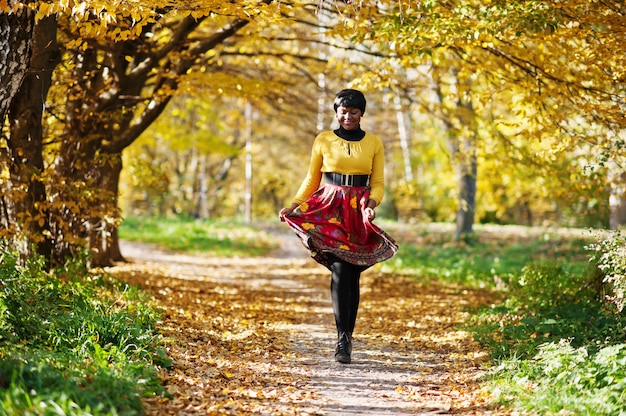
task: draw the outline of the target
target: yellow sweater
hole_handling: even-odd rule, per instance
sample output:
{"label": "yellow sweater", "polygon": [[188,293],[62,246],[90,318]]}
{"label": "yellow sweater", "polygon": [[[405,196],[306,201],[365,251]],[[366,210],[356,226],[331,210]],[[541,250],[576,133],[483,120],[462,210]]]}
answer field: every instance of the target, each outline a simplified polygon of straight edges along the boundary
{"label": "yellow sweater", "polygon": [[350,141],[340,138],[332,131],[327,131],[319,134],[313,144],[308,172],[299,189],[293,201],[294,203],[301,204],[307,200],[319,187],[323,173],[330,172],[345,174],[365,174],[370,175],[370,198],[376,201],[377,205],[381,203],[384,193],[384,150],[382,141],[378,136],[366,133],[365,137],[359,141]]}

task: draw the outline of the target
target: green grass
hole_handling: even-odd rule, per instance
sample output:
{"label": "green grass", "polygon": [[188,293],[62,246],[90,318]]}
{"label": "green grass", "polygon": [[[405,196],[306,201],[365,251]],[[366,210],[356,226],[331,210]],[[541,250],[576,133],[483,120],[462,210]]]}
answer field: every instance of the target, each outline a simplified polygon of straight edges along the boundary
{"label": "green grass", "polygon": [[161,346],[161,338],[154,328],[159,314],[148,305],[142,293],[104,275],[88,273],[83,259],[68,263],[66,267],[49,272],[43,271],[41,262],[36,259],[29,260],[26,266],[19,266],[16,254],[0,251],[0,415],[143,415],[142,400],[144,396],[163,393],[157,375],[158,367],[169,366]]}
{"label": "green grass", "polygon": [[[440,279],[493,291],[498,302],[475,310],[466,327],[492,356],[485,383],[500,403],[521,414],[626,415],[626,317],[606,300],[602,278],[589,263],[591,255],[586,248],[591,235],[569,230],[541,230],[522,227],[476,226],[476,235],[464,241],[452,240],[452,226],[431,225],[407,225],[382,222],[382,227],[400,242],[400,253],[382,266],[384,271],[410,276],[420,280]],[[0,407],[7,414],[130,415],[141,414],[140,398],[147,394],[161,394],[155,371],[168,363],[159,351],[158,335],[152,330],[157,314],[145,306],[140,293],[102,276],[90,276],[79,261],[52,275],[44,275],[36,261],[23,268],[17,266],[15,258],[3,252],[0,264]],[[152,243],[172,250],[193,252],[219,256],[261,256],[278,246],[269,234],[259,229],[234,222],[154,218],[127,218],[119,231],[122,239]],[[626,259],[615,258],[616,271]],[[621,256],[621,248],[613,254]]]}
{"label": "green grass", "polygon": [[591,352],[585,347],[573,347],[566,339],[559,342],[542,344],[532,361],[512,358],[502,362],[494,369],[491,383],[492,391],[496,393],[504,404],[511,404],[522,414],[608,415],[625,415],[626,383],[626,345],[622,344],[604,346]]}
{"label": "green grass", "polygon": [[614,250],[605,234],[579,230],[545,230],[511,226],[475,226],[476,234],[463,242],[452,239],[453,225],[430,224],[410,226],[390,223],[382,225],[400,242],[399,254],[382,267],[390,271],[411,276],[419,280],[438,279],[493,291],[498,302],[473,311],[473,317],[466,327],[489,353],[492,359],[484,384],[496,398],[498,404],[511,407],[517,414],[612,415],[626,415],[626,315],[604,296],[612,289],[602,282],[603,276],[591,261],[592,257],[606,259],[606,254],[589,251],[589,244],[597,240],[609,242],[597,245],[613,257],[605,261],[620,278],[626,268],[626,257],[621,246]]}
{"label": "green grass", "polygon": [[266,233],[254,227],[242,224],[235,221],[199,220],[188,218],[151,217],[126,217],[119,229],[120,239],[154,244],[173,251],[188,252],[227,257],[250,256],[258,256],[266,254],[278,246]]}
{"label": "green grass", "polygon": [[573,268],[569,257],[530,261],[510,278],[502,291],[502,303],[485,307],[476,312],[468,329],[474,333],[476,338],[491,354],[493,365],[490,370],[487,384],[501,403],[512,406],[521,414],[626,415],[626,317],[605,299],[600,277],[589,269]]}
{"label": "green grass", "polygon": [[584,274],[588,268],[588,257],[584,247],[590,239],[581,234],[560,236],[557,232],[539,231],[529,232],[530,228],[516,227],[477,227],[476,235],[470,240],[457,241],[453,239],[451,226],[444,227],[440,224],[432,225],[400,225],[387,223],[382,226],[398,239],[400,247],[398,254],[386,263],[385,267],[394,271],[411,274],[419,278],[440,279],[472,286],[489,287],[499,284],[507,284],[529,263],[540,262],[557,264],[569,274]]}

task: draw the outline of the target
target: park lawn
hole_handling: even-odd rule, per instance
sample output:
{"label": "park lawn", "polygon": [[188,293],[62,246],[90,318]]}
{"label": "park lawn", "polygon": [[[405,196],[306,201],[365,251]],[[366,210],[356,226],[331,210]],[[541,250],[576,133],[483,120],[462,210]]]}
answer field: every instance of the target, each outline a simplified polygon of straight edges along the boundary
{"label": "park lawn", "polygon": [[120,239],[130,241],[154,244],[160,247],[177,252],[199,253],[221,257],[243,257],[264,255],[277,248],[277,244],[272,239],[269,234],[262,230],[235,220],[201,220],[185,217],[130,217],[124,219],[119,229]]}

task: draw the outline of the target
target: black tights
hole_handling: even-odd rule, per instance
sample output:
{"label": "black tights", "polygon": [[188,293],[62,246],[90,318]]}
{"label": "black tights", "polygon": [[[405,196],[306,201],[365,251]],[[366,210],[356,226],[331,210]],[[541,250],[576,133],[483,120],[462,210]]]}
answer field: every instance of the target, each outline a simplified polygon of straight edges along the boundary
{"label": "black tights", "polygon": [[351,335],[354,330],[360,298],[360,276],[363,268],[335,258],[331,265],[332,278],[330,288],[334,315],[338,333],[346,332]]}

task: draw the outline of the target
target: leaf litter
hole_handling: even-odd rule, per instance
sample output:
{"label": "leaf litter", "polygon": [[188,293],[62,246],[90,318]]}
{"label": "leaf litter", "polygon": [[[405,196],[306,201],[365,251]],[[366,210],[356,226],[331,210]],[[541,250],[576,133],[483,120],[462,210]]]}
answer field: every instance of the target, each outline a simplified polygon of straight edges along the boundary
{"label": "leaf litter", "polygon": [[296,239],[283,235],[281,249],[272,255],[261,258],[215,258],[161,251],[148,245],[122,242],[122,250],[131,261],[108,269],[115,277],[146,290],[164,314],[159,329],[165,338],[167,354],[173,362],[171,368],[161,370],[160,377],[168,395],[146,398],[145,405],[147,415],[392,415],[415,414],[500,415],[508,412],[494,406],[480,382],[488,356],[468,333],[458,328],[469,318],[468,308],[495,301],[487,291],[461,288],[450,284],[418,281],[383,273],[375,267],[362,274],[360,307],[354,336],[353,363],[349,365],[336,364],[333,359],[335,334],[329,290],[329,272],[309,258]]}

